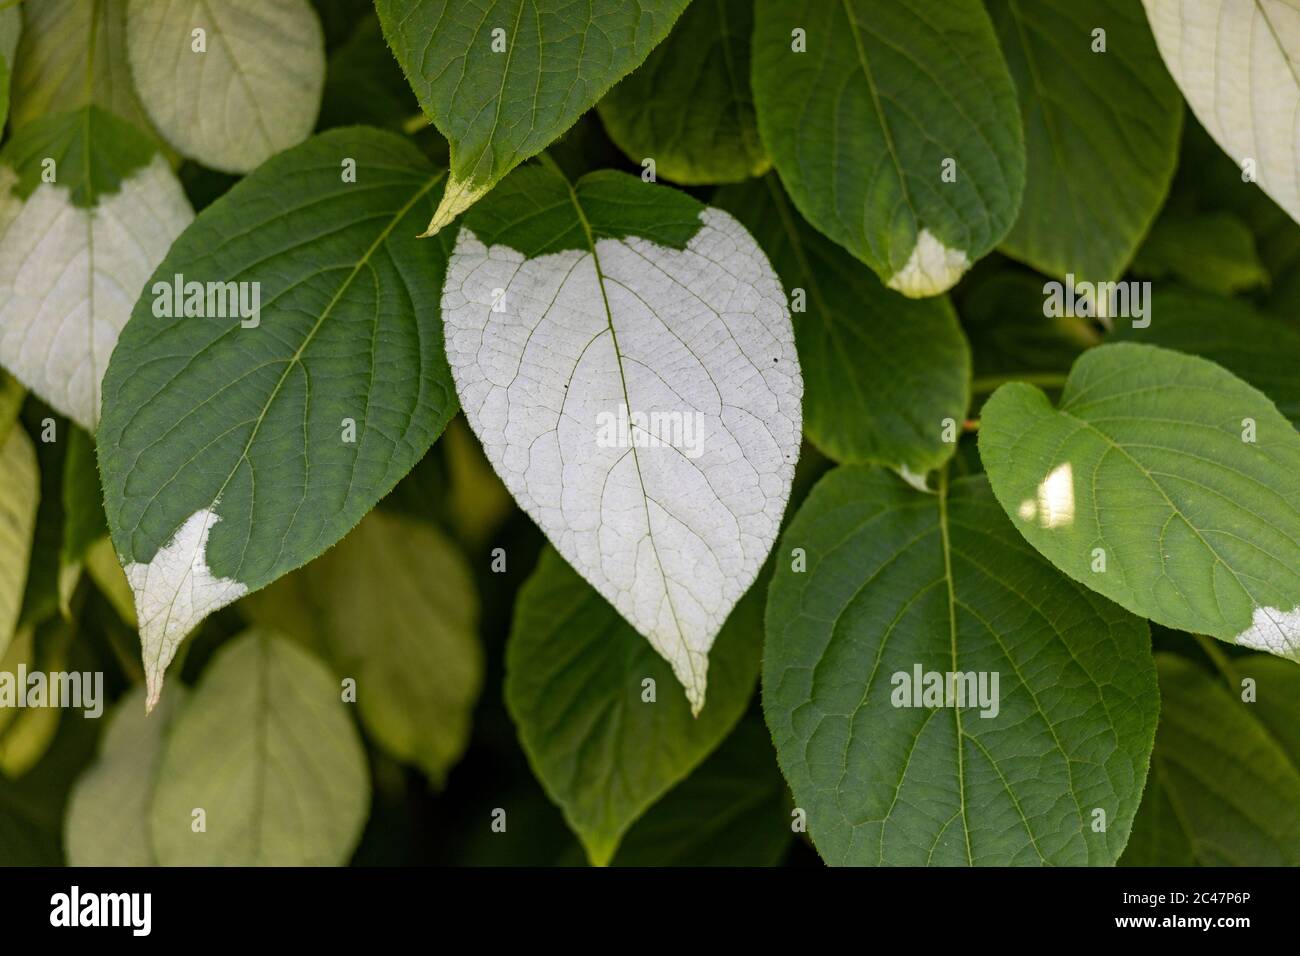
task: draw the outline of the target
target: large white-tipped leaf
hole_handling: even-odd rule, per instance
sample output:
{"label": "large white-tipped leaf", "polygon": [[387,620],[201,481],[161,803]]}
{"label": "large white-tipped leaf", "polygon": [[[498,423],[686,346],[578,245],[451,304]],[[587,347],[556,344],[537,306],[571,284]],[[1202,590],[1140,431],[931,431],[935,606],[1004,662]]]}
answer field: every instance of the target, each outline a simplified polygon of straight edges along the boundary
{"label": "large white-tipped leaf", "polygon": [[1294,0],[1143,0],[1161,55],[1200,123],[1245,172],[1249,163],[1261,188],[1295,220],[1300,221],[1300,5]]}
{"label": "large white-tipped leaf", "polygon": [[459,234],[442,299],[448,355],[465,414],[507,487],[570,563],[670,662],[697,713],[704,703],[709,648],[734,604],[752,583],[773,542],[787,501],[799,448],[802,383],[785,294],[770,264],[751,236],[732,217],[673,190],[612,172],[590,174],[573,186],[549,167],[517,170],[470,213]]}
{"label": "large white-tipped leaf", "polygon": [[376,0],[376,8],[387,40],[425,112],[450,143],[450,174],[447,188],[428,229],[431,234],[448,225],[521,162],[541,151],[570,127],[619,80],[636,68],[667,34],[688,0],[590,0],[584,3],[519,0]]}
{"label": "large white-tipped leaf", "polygon": [[90,106],[33,122],[22,128],[0,152],[0,363],[55,409],[93,432],[99,417],[101,382],[118,337],[143,286],[175,238],[194,216],[172,169],[141,131],[97,107]]}
{"label": "large white-tipped leaf", "polygon": [[[425,453],[456,409],[437,309],[450,241],[418,241],[419,220],[430,215],[445,178],[410,142],[376,129],[354,127],[327,132],[269,160],[202,212],[173,245],[137,303],[104,380],[104,414],[98,440],[106,513],[115,548],[135,594],[150,702],[155,700],[168,664],[184,636],[207,615],[317,556],[347,533]],[[169,307],[177,278],[235,292],[219,298],[210,290],[180,316]]]}
{"label": "large white-tipped leaf", "polygon": [[39,477],[36,457],[31,440],[21,425],[14,425],[5,438],[0,438],[0,658],[4,655],[14,635],[19,616],[28,568],[39,495]]}
{"label": "large white-tipped leaf", "polygon": [[136,86],[153,123],[164,138],[181,153],[215,169],[233,173],[247,172],[272,155],[304,140],[315,125],[325,78],[324,40],[320,22],[307,0],[130,0],[127,17],[129,59]]}

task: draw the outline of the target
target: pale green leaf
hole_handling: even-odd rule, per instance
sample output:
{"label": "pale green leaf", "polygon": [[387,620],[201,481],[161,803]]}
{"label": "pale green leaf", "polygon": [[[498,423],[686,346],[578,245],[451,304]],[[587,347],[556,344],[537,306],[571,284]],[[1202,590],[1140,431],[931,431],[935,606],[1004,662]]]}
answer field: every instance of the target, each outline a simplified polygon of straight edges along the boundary
{"label": "pale green leaf", "polygon": [[644,63],[599,102],[599,114],[612,140],[636,163],[652,157],[657,175],[684,184],[735,182],[764,173],[770,165],[759,138],[750,85],[750,52],[754,0],[701,0],[688,7],[667,39],[652,51]]}
{"label": "pale green leaf", "polygon": [[163,745],[174,718],[185,699],[182,686],[171,687],[151,714],[144,713],[145,688],[136,686],[117,703],[100,740],[96,761],[81,774],[72,791],[64,817],[64,844],[69,866],[153,866],[157,861],[149,837],[149,810],[157,783]]}
{"label": "pale green leaf", "polygon": [[40,493],[40,480],[35,451],[26,431],[20,426],[14,426],[0,445],[0,657],[4,656],[18,624],[27,575]]}
{"label": "pale green leaf", "polygon": [[1300,866],[1300,752],[1295,731],[1300,725],[1300,671],[1294,664],[1261,655],[1232,658],[1233,676],[1255,680],[1256,702],[1244,702],[1238,681],[1226,685],[1189,660],[1169,654],[1157,655],[1162,707],[1149,781],[1122,864],[1136,866]]}
{"label": "pale green leaf", "polygon": [[[411,144],[388,132],[356,127],[328,132],[270,160],[207,208],[175,243],[141,297],[113,355],[105,382],[105,414],[98,436],[106,509],[115,547],[135,591],[146,672],[154,697],[179,642],[204,616],[316,557],[340,538],[421,458],[457,408],[443,348],[438,305],[449,243],[416,241],[416,224],[432,210],[444,178]],[[187,282],[238,283],[246,306],[257,292],[261,310],[236,308],[230,298],[216,315],[167,316],[178,274]],[[345,175],[355,160],[356,182]]]}
{"label": "pale green leaf", "polygon": [[1142,0],[1161,55],[1199,121],[1221,147],[1291,217],[1300,222],[1300,139],[1297,135],[1297,115],[1300,110],[1300,18],[1293,0]]}
{"label": "pale green leaf", "polygon": [[[804,549],[806,571],[780,562],[768,595],[762,702],[782,766],[818,851],[828,863],[866,865],[1108,865],[1120,855],[1140,800],[1156,725],[1158,705],[1147,624],[1061,575],[1023,542],[1002,513],[982,477],[940,482],[938,494],[918,492],[881,469],[843,466],[817,484],[782,537],[781,554]],[[927,680],[942,689],[949,673],[962,674],[964,699],[922,696]]]}
{"label": "pale green leaf", "polygon": [[141,99],[159,133],[181,154],[223,172],[240,173],[252,170],[270,156],[304,141],[315,125],[325,78],[324,40],[319,19],[307,0],[171,0],[129,0],[127,15],[127,46],[132,74]]}
{"label": "pale green leaf", "polygon": [[689,0],[639,0],[633,6],[619,0],[594,0],[586,4],[529,3],[523,0],[375,0],[386,37],[426,113],[452,146],[449,183],[427,233],[436,233],[483,196],[513,168],[554,141],[614,85],[644,60],[654,46],[664,39]]}
{"label": "pale green leaf", "polygon": [[40,0],[22,3],[23,29],[12,79],[11,98],[11,119],[14,130],[48,115],[95,105],[122,118],[145,132],[152,130],[134,89],[127,60],[126,41],[126,0]]}
{"label": "pale green leaf", "polygon": [[451,261],[442,301],[447,329],[447,352],[467,419],[507,488],[569,562],[670,662],[695,711],[704,706],[710,645],[735,604],[755,580],[780,527],[798,455],[802,382],[785,293],[761,248],[734,218],[674,190],[608,170],[589,174],[572,186],[552,165],[523,167],[465,216]]}
{"label": "pale green leaf", "polygon": [[506,659],[506,701],[535,774],[581,840],[593,865],[605,865],[612,859],[624,833],[656,800],[691,772],[725,737],[748,706],[757,676],[762,639],[760,590],[756,590],[736,606],[720,635],[712,658],[710,705],[694,718],[684,698],[674,691],[672,670],[554,550],[548,548],[518,597]]}
{"label": "pale green leaf", "polygon": [[1162,624],[1300,660],[1300,436],[1266,396],[1211,361],[1152,346],[1122,343],[1090,349],[1073,367],[1057,409],[1041,391],[1022,382],[1002,386],[982,408],[979,450],[999,501],[1027,540],[1065,573],[1134,612]]}
{"label": "pale green leaf", "polygon": [[879,462],[923,474],[951,457],[956,444],[943,441],[946,420],[960,422],[968,405],[971,354],[947,297],[915,302],[885,288],[869,269],[808,225],[793,208],[773,174],[762,180],[719,190],[713,203],[735,215],[766,251],[793,300],[792,319],[805,382],[804,435],[821,450],[839,462]]}
{"label": "pale green leaf", "polygon": [[1015,90],[986,11],[978,0],[757,0],[752,69],[753,87],[762,140],[792,199],[810,223],[870,266],[889,287],[914,298],[938,294],[953,286],[970,265],[997,245],[1015,220],[1024,186],[1025,148]]}
{"label": "pale green leaf", "polygon": [[[68,621],[57,619],[39,625],[23,627],[0,662],[0,768],[0,775],[16,778],[23,776],[43,758],[57,735],[63,712],[71,704],[60,698],[58,707],[52,696],[67,686],[72,694],[72,684],[55,683],[55,675],[68,674],[70,648],[75,635],[75,627]],[[81,708],[69,715],[70,719],[80,720],[95,713],[91,697],[96,693],[93,673],[77,674]],[[25,677],[27,696],[24,706],[18,707],[19,684]],[[101,674],[98,691],[103,692]]]}
{"label": "pale green leaf", "polygon": [[[220,649],[167,731],[150,812],[150,835],[160,865],[286,866],[345,865],[357,843],[368,812],[369,776],[361,741],[341,696],[339,684],[320,661],[292,642],[265,631],[250,631]],[[196,832],[194,811],[202,809],[206,831]]]}
{"label": "pale green leaf", "polygon": [[1087,281],[1112,281],[1123,273],[1164,200],[1177,163],[1182,114],[1180,93],[1161,63],[1139,0],[989,0],[988,6],[1017,89],[1025,128],[1026,172],[1024,198],[1018,218],[1000,248],[1046,273],[1063,279],[1068,273]]}
{"label": "pale green leaf", "polygon": [[419,765],[439,786],[468,744],[472,714],[483,680],[483,655],[477,635],[478,599],[470,569],[452,542],[430,524],[375,510],[340,543],[312,562],[241,604],[255,622],[275,627],[319,650],[338,676],[355,680],[357,708],[364,727],[378,743],[397,758]]}

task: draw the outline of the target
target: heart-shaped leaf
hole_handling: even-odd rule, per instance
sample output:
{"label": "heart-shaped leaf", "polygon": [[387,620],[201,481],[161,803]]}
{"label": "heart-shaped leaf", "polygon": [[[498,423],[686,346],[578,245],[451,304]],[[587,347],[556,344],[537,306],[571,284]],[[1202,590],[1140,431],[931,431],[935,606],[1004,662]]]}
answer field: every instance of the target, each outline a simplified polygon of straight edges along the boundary
{"label": "heart-shaped leaf", "polygon": [[842,466],[817,484],[782,537],[776,574],[768,593],[762,703],[785,775],[821,856],[833,864],[918,865],[1113,864],[1125,845],[1144,785],[1157,719],[1156,682],[1147,624],[1061,575],[1019,538],[980,477],[940,481],[938,494],[921,493],[881,469]]}
{"label": "heart-shaped leaf", "polygon": [[436,233],[482,197],[521,162],[542,150],[572,125],[619,80],[637,67],[667,34],[689,0],[640,0],[632,6],[620,0],[594,0],[585,4],[554,4],[507,0],[376,0],[376,8],[386,37],[422,107],[451,145],[450,179],[427,233]]}
{"label": "heart-shaped leaf", "polygon": [[317,556],[351,529],[423,455],[457,408],[442,343],[438,306],[449,242],[416,240],[419,218],[431,213],[445,176],[408,142],[390,132],[354,127],[328,132],[273,158],[203,211],[174,245],[142,295],[112,357],[105,383],[105,412],[98,438],[106,511],[115,546],[134,590],[151,702],[180,640],[206,615]]}
{"label": "heart-shaped leaf", "polygon": [[1025,147],[1015,90],[989,19],[980,0],[757,0],[751,77],[762,140],[793,201],[810,223],[870,266],[889,287],[914,298],[939,294],[954,285],[971,264],[996,246],[1016,219],[1025,177]]}
{"label": "heart-shaped leaf", "polygon": [[1164,625],[1300,660],[1300,436],[1266,396],[1210,361],[1153,346],[1120,343],[1089,350],[1075,363],[1056,409],[1042,391],[1021,382],[1002,386],[982,408],[979,449],[997,498],[1027,540],[1065,573],[1134,612]]}
{"label": "heart-shaped leaf", "polygon": [[591,173],[573,186],[551,166],[519,169],[468,215],[457,240],[442,301],[450,363],[467,418],[505,485],[562,554],[672,665],[696,713],[704,704],[709,647],[736,602],[752,584],[777,534],[798,457],[802,383],[785,294],[763,252],[735,219],[673,190],[614,172]]}

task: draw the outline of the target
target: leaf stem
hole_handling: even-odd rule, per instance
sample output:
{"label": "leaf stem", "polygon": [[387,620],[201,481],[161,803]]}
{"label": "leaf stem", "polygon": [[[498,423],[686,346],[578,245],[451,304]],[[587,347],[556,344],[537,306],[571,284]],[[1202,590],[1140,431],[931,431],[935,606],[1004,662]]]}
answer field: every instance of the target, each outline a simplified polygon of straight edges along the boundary
{"label": "leaf stem", "polygon": [[1230,689],[1236,689],[1240,683],[1236,671],[1227,655],[1218,648],[1215,640],[1197,632],[1194,636],[1204,652],[1224,678]]}
{"label": "leaf stem", "polygon": [[976,378],[972,381],[971,390],[974,396],[993,392],[1002,385],[1011,382],[1022,382],[1044,388],[1055,389],[1063,388],[1068,377],[1066,372],[1025,372]]}

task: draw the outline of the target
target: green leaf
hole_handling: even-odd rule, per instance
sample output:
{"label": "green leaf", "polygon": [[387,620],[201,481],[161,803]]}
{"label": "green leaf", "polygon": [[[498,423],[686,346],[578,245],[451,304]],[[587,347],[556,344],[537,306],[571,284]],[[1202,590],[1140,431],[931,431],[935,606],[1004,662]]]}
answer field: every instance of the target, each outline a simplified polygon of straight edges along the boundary
{"label": "green leaf", "polygon": [[[7,689],[0,698],[5,703],[0,709],[0,775],[16,778],[25,775],[42,759],[56,738],[65,704],[57,707],[51,697],[54,692],[53,676],[69,671],[69,651],[75,635],[74,626],[66,620],[56,619],[22,629],[0,661],[0,686]],[[29,696],[24,707],[16,707],[19,684],[25,676]],[[80,675],[82,695],[94,694],[92,673]],[[84,696],[85,708],[76,711],[74,719],[83,719],[83,714],[93,709],[89,696]],[[44,681],[33,684],[32,677],[37,674],[43,675]]]}
{"label": "green leaf", "polygon": [[1157,721],[1156,681],[1146,624],[1060,575],[1021,540],[999,509],[983,476],[940,482],[938,494],[920,493],[880,469],[843,466],[828,474],[814,489],[782,537],[781,555],[804,548],[807,570],[780,563],[768,595],[762,701],[781,764],[819,852],[828,863],[863,865],[1109,865],[1120,856],[1141,796]]}
{"label": "green leaf", "polygon": [[112,113],[145,132],[151,132],[149,121],[136,95],[128,65],[126,49],[126,0],[40,0],[22,3],[23,30],[12,78],[11,99],[11,121],[15,130],[47,115],[94,105]]}
{"label": "green leaf", "polygon": [[8,436],[10,430],[17,421],[26,397],[26,391],[19,381],[0,368],[0,446]]}
{"label": "green leaf", "polygon": [[193,216],[177,178],[149,139],[134,126],[93,105],[43,118],[24,126],[0,151],[0,362],[52,407],[92,431],[100,414],[101,381],[116,341],[142,285]]}
{"label": "green leaf", "polygon": [[1242,688],[1234,682],[1227,687],[1191,661],[1168,653],[1157,655],[1162,707],[1150,778],[1122,864],[1136,866],[1300,866],[1300,751],[1295,734],[1300,722],[1300,671],[1293,664],[1257,654],[1232,659],[1233,674],[1254,679],[1257,702],[1242,702]]}
{"label": "green leaf", "polygon": [[1291,3],[1236,3],[1229,0],[1200,0],[1194,4],[1178,0],[1142,0],[1161,55],[1196,116],[1219,145],[1245,171],[1247,161],[1253,180],[1294,219],[1300,222],[1300,181],[1295,174],[1300,162],[1294,119],[1300,104],[1300,22]]}
{"label": "green leaf", "polygon": [[[361,834],[369,805],[369,777],[361,740],[340,697],[340,686],[320,661],[292,642],[263,631],[250,631],[223,647],[207,666],[201,680],[170,726],[162,753],[150,813],[152,842],[160,865],[287,866],[341,865],[347,862]],[[195,832],[195,809],[203,809],[207,831]]]}
{"label": "green leaf", "polygon": [[602,597],[549,547],[520,593],[506,654],[505,699],[535,774],[581,840],[593,865],[604,866],[612,859],[624,833],[655,801],[690,773],[727,735],[749,704],[758,672],[761,641],[761,591],[754,591],[735,607],[720,635],[712,658],[710,706],[694,718],[682,696],[672,691],[672,670]]}
{"label": "green leaf", "polygon": [[477,635],[478,600],[472,575],[462,555],[444,535],[426,523],[375,510],[340,543],[296,573],[287,576],[241,605],[256,623],[274,627],[319,650],[340,677],[354,679],[360,719],[368,733],[393,756],[420,766],[439,787],[468,744],[472,713],[483,682],[483,655]]}
{"label": "green leaf", "polygon": [[759,717],[745,718],[709,758],[653,806],[629,830],[611,864],[615,866],[776,866],[787,852],[793,837],[789,795],[775,759],[770,735]]}
{"label": "green leaf", "polygon": [[1039,270],[1062,279],[1072,273],[1081,281],[1109,281],[1120,278],[1165,199],[1177,163],[1182,114],[1180,94],[1159,58],[1139,0],[990,0],[989,9],[1016,85],[1025,126],[1026,168],[1024,198],[1019,217],[1000,248]]}
{"label": "green leaf", "polygon": [[520,168],[465,217],[442,296],[448,355],[465,413],[494,468],[515,498],[562,554],[671,664],[695,711],[705,706],[709,648],[735,603],[752,585],[778,532],[798,457],[801,378],[788,307],[778,278],[757,243],[732,217],[674,190],[611,171],[591,173],[572,185],[551,165]]}
{"label": "green leaf", "polygon": [[971,264],[998,245],[1015,220],[1024,184],[1025,148],[1015,90],[986,12],[979,0],[794,0],[757,0],[752,75],[761,138],[793,201],[810,223],[870,266],[889,287],[914,298],[938,294],[954,285]]}
{"label": "green leaf", "polygon": [[[203,211],[173,246],[141,298],[115,350],[105,381],[105,412],[98,439],[106,509],[115,547],[135,591],[145,664],[153,700],[180,641],[204,616],[316,557],[340,538],[420,459],[457,408],[442,343],[439,303],[448,244],[416,242],[414,225],[431,211],[444,178],[411,144],[388,132],[356,127],[328,132],[270,160]],[[213,299],[221,315],[168,317],[176,275],[188,283],[238,283],[245,306],[260,298],[260,310],[233,307],[234,300]]]}
{"label": "green leaf", "polygon": [[885,288],[871,271],[808,225],[792,207],[774,175],[759,181],[722,189],[714,198],[715,204],[736,216],[760,242],[796,303],[791,315],[805,382],[804,435],[830,457],[843,462],[878,462],[924,474],[950,458],[956,445],[943,441],[944,419],[961,420],[967,407],[970,382],[970,352],[947,297],[915,302]]}
{"label": "green leaf", "polygon": [[108,529],[104,512],[93,438],[79,427],[70,426],[68,430],[68,447],[63,472],[63,505],[64,519],[61,563],[66,566],[80,563],[93,543],[107,535]]}
{"label": "green leaf", "polygon": [[1132,265],[1133,274],[1145,278],[1160,278],[1171,276],[1194,288],[1222,295],[1228,295],[1266,284],[1270,278],[1257,253],[1254,236],[1243,222],[1232,214],[1220,212],[1190,215],[1178,214],[1162,215],[1148,235]]}
{"label": "green leaf", "polygon": [[1123,343],[1090,349],[1073,367],[1057,410],[1039,389],[1018,382],[1001,387],[983,407],[979,448],[997,498],[1026,539],[1062,571],[1134,612],[1162,624],[1300,660],[1300,436],[1266,396],[1210,361],[1151,346]]}
{"label": "green leaf", "polygon": [[599,114],[612,140],[636,163],[653,157],[657,175],[684,184],[735,182],[763,173],[771,166],[760,142],[750,86],[750,44],[753,20],[753,0],[702,0],[687,7],[668,38],[651,52],[645,63],[615,87],[599,102]]}
{"label": "green leaf", "polygon": [[0,9],[0,133],[4,128],[9,112],[10,86],[17,47],[22,28],[22,17],[20,9],[16,6]]}
{"label": "green leaf", "polygon": [[64,842],[69,866],[152,866],[158,864],[149,837],[149,809],[155,790],[164,742],[184,698],[184,687],[172,687],[162,698],[152,714],[145,715],[145,688],[136,686],[115,707],[99,744],[97,760],[83,772],[72,789],[64,819]]}
{"label": "green leaf", "polygon": [[1148,328],[1136,328],[1118,322],[1108,338],[1115,341],[1141,342],[1200,356],[1220,365],[1265,393],[1294,424],[1300,425],[1300,377],[1295,373],[1300,366],[1300,328],[1273,317],[1263,315],[1246,302],[1178,289],[1162,288],[1154,294],[1151,305],[1152,323]]}
{"label": "green leaf", "polygon": [[40,494],[40,478],[34,448],[24,429],[18,425],[10,430],[7,438],[0,442],[0,657],[4,656],[18,625],[28,570]]}
{"label": "green leaf", "polygon": [[138,626],[132,590],[109,538],[103,537],[94,542],[85,552],[84,563],[86,572],[123,622],[127,624],[134,633]]}
{"label": "green leaf", "polygon": [[324,39],[319,19],[307,0],[225,0],[217,4],[206,0],[129,0],[127,11],[127,46],[131,71],[141,99],[159,133],[180,153],[223,172],[240,173],[252,170],[269,157],[306,139],[315,125],[325,78]]}
{"label": "green leaf", "polygon": [[638,0],[634,7],[617,0],[594,0],[586,5],[529,3],[521,0],[375,0],[386,37],[425,112],[452,146],[449,183],[425,235],[434,234],[484,195],[522,161],[538,153],[570,127],[619,80],[637,67],[667,34],[689,0]]}

